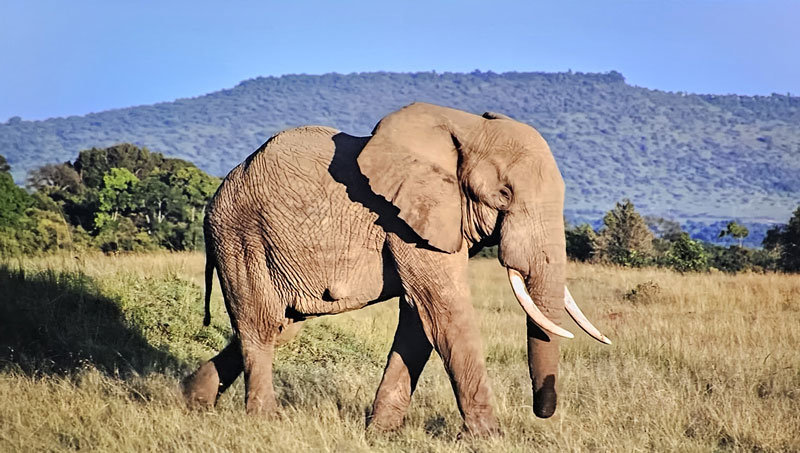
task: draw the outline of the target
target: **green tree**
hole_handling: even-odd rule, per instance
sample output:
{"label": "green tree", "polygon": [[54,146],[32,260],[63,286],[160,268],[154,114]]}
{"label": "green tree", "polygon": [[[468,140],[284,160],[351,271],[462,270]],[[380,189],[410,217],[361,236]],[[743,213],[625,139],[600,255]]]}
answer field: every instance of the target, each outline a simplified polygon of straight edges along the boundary
{"label": "green tree", "polygon": [[600,260],[626,266],[640,266],[648,263],[652,258],[654,237],[641,215],[636,210],[631,200],[626,199],[621,202],[616,203],[614,208],[605,215],[603,221],[604,225],[598,234],[596,257]]}
{"label": "green tree", "polygon": [[30,225],[28,228],[33,234],[33,249],[37,252],[47,252],[72,248],[72,236],[69,226],[60,214],[52,211],[38,209],[34,208],[29,211],[28,216],[30,220]]}
{"label": "green tree", "polygon": [[0,155],[0,173],[6,173],[10,172],[11,167],[10,166],[7,162],[6,158],[2,155]]}
{"label": "green tree", "polygon": [[204,247],[202,223],[206,206],[210,198],[219,186],[220,180],[210,176],[195,167],[183,167],[170,176],[171,186],[180,192],[184,204],[183,213],[184,211],[183,221],[180,225],[180,232],[182,237],[181,244],[182,249],[196,250]]}
{"label": "green tree", "polygon": [[187,205],[189,220],[194,222],[201,218],[209,199],[213,195],[220,183],[219,178],[212,177],[196,167],[185,167],[178,170],[169,178],[173,188],[174,187],[180,191]]}
{"label": "green tree", "polygon": [[163,165],[165,160],[161,153],[152,153],[146,148],[140,148],[132,144],[124,143],[102,149],[94,148],[87,150],[81,151],[73,166],[80,176],[85,185],[92,188],[98,188],[102,186],[104,177],[112,168],[123,168],[128,170],[139,178],[144,178],[155,169]]}
{"label": "green tree", "polygon": [[772,247],[779,253],[778,264],[779,268],[786,272],[800,272],[800,207],[799,205],[786,225],[779,227],[772,234],[772,238],[768,232],[765,242],[769,241],[778,243]]}
{"label": "green tree", "polygon": [[786,225],[776,225],[769,229],[768,229],[762,242],[762,247],[768,250],[775,250],[779,249],[782,236]]}
{"label": "green tree", "polygon": [[681,272],[694,271],[704,271],[708,269],[708,258],[705,251],[700,243],[691,239],[688,233],[682,231],[674,240],[670,241],[670,247],[666,252],[664,258],[665,264]]}
{"label": "green tree", "polygon": [[112,220],[108,220],[102,229],[101,228],[93,241],[95,245],[105,252],[130,251],[143,251],[155,249],[157,246],[145,232],[139,231],[130,218],[121,216]]}
{"label": "green tree", "polygon": [[744,247],[735,246],[725,247],[712,244],[704,244],[706,249],[710,266],[716,269],[727,272],[732,273],[740,272],[751,268],[751,257],[752,251]]}
{"label": "green tree", "polygon": [[181,210],[175,208],[180,204],[180,194],[178,190],[172,187],[169,183],[169,174],[162,172],[154,172],[146,178],[138,185],[139,197],[142,203],[142,212],[149,227],[153,229],[163,222],[177,220],[174,215]]}
{"label": "green tree", "polygon": [[597,235],[589,224],[585,223],[572,228],[567,228],[565,232],[566,240],[566,253],[569,258],[580,261],[588,261],[594,256],[596,247]]}
{"label": "green tree", "polygon": [[9,173],[0,171],[0,250],[3,254],[34,253],[69,248],[98,247],[105,251],[144,250],[159,247],[175,250],[198,249],[203,247],[203,216],[207,202],[221,181],[205,173],[189,162],[178,159],[169,159],[133,145],[123,144],[103,149],[94,148],[82,152],[74,164],[46,164],[30,172],[27,180],[29,189],[34,191],[32,196],[14,184]]}
{"label": "green tree", "polygon": [[23,190],[14,184],[13,179],[9,172],[10,168],[3,157],[0,166],[4,170],[0,172],[0,256],[10,256],[22,254],[27,252],[33,235],[24,228],[29,220],[25,214],[28,209],[33,205],[33,199]]}
{"label": "green tree", "polygon": [[134,210],[137,206],[138,198],[136,195],[136,187],[140,180],[135,175],[125,168],[113,168],[103,176],[103,185],[99,192],[98,197],[99,204],[94,220],[95,227],[100,230],[111,221],[116,221],[120,213],[127,213]]}
{"label": "green tree", "polygon": [[718,238],[729,236],[739,241],[739,247],[743,247],[743,239],[749,235],[749,231],[747,227],[738,223],[734,221],[730,221],[724,230],[720,231]]}
{"label": "green tree", "polygon": [[17,226],[24,216],[27,209],[33,205],[33,199],[26,192],[15,184],[11,176],[8,172],[0,172],[0,227],[13,227]]}

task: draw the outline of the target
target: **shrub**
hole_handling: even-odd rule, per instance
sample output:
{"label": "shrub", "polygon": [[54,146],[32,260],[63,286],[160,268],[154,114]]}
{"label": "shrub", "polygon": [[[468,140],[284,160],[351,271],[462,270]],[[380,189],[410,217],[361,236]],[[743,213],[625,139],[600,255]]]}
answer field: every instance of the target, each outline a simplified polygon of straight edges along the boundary
{"label": "shrub", "polygon": [[763,242],[764,247],[775,255],[777,255],[777,267],[786,272],[800,272],[800,206],[794,212],[786,225],[779,225],[769,230]]}
{"label": "shrub", "polygon": [[653,242],[654,236],[639,213],[635,211],[635,207],[631,201],[627,199],[617,203],[615,207],[605,215],[603,220],[604,226],[600,231],[597,240],[597,256],[599,260],[625,266],[641,266],[651,262],[653,253]]}
{"label": "shrub", "polygon": [[585,223],[573,228],[569,228],[565,231],[566,237],[566,251],[568,258],[575,260],[584,262],[589,260],[595,255],[596,247],[597,235],[589,224]]}
{"label": "shrub", "polygon": [[627,301],[638,304],[647,304],[655,302],[661,293],[661,288],[655,281],[650,280],[637,284],[637,285],[624,294],[623,298]]}
{"label": "shrub", "polygon": [[664,255],[663,261],[665,265],[681,272],[694,271],[704,271],[708,269],[708,259],[705,251],[700,243],[691,239],[687,233],[682,232],[674,240],[670,242],[669,248]]}

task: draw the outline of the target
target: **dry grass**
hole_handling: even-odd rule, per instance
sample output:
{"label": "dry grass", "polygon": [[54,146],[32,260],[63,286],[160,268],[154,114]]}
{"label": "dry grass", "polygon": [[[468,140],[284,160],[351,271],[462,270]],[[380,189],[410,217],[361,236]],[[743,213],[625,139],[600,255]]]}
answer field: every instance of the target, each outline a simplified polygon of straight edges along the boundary
{"label": "dry grass", "polygon": [[[559,410],[551,420],[537,420],[531,412],[524,340],[524,318],[508,287],[504,273],[495,261],[473,261],[473,302],[479,311],[497,412],[506,435],[500,438],[456,440],[461,422],[448,381],[438,358],[433,358],[424,373],[404,428],[397,434],[366,438],[363,417],[377,386],[396,322],[396,302],[388,302],[361,311],[310,321],[299,338],[281,349],[276,365],[276,383],[283,410],[277,419],[265,420],[244,415],[243,386],[240,379],[211,412],[191,412],[184,408],[177,389],[180,376],[224,343],[228,322],[217,290],[213,304],[215,319],[211,328],[201,328],[202,255],[195,254],[160,254],[138,256],[30,259],[8,262],[0,283],[0,315],[17,317],[0,321],[0,329],[32,330],[14,337],[0,331],[0,348],[16,347],[14,354],[0,351],[0,451],[78,450],[329,451],[557,451],[800,451],[800,276],[770,275],[679,274],[655,269],[635,270],[573,264],[569,270],[571,290],[590,318],[615,342],[608,348],[567,326],[578,338],[563,342]],[[80,326],[98,303],[119,307],[118,311],[102,312],[119,336]],[[112,345],[116,355],[110,356],[102,344]],[[76,356],[63,357],[73,347]]]}

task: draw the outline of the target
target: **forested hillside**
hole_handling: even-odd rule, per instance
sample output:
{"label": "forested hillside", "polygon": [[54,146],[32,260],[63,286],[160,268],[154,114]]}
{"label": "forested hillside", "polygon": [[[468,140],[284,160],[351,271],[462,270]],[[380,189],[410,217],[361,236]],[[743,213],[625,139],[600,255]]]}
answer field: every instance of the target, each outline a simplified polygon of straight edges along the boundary
{"label": "forested hillside", "polygon": [[642,212],[695,223],[694,233],[713,223],[735,218],[751,225],[751,231],[760,231],[757,225],[786,220],[800,199],[800,97],[777,95],[765,97],[695,95],[662,92],[628,85],[621,74],[541,73],[379,73],[315,76],[297,75],[246,80],[235,87],[195,98],[44,121],[25,121],[15,117],[0,126],[0,153],[7,157],[17,183],[23,182],[27,171],[48,162],[65,162],[84,149],[129,141],[169,156],[189,160],[212,174],[221,176],[278,130],[305,124],[331,125],[349,133],[364,135],[387,113],[413,101],[426,101],[480,113],[488,110],[501,112],[537,127],[549,141],[567,183],[567,214],[574,220],[596,220],[618,200],[629,197]]}

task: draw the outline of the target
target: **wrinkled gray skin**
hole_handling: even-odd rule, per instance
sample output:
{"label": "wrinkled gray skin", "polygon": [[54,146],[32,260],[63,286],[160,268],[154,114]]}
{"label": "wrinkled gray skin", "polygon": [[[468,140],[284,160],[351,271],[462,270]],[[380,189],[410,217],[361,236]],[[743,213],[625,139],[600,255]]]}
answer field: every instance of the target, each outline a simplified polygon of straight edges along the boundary
{"label": "wrinkled gray skin", "polygon": [[[354,137],[326,127],[302,127],[277,134],[229,174],[208,206],[205,227],[207,250],[207,292],[216,266],[236,340],[184,381],[185,394],[191,405],[210,406],[243,370],[245,374],[247,412],[272,413],[277,407],[271,378],[275,344],[293,336],[305,318],[348,311],[398,296],[401,316],[369,422],[370,429],[391,430],[401,425],[418,379],[433,348],[441,357],[450,378],[467,433],[480,434],[498,432],[476,316],[471,304],[467,273],[468,257],[484,246],[498,244],[500,264],[518,270],[525,278],[528,290],[541,311],[557,324],[562,320],[566,262],[563,217],[564,184],[546,141],[531,127],[497,114],[475,115],[429,104],[415,103],[385,117],[369,137]],[[538,417],[550,417],[555,410],[559,342],[528,321],[528,348],[534,411]]]}

